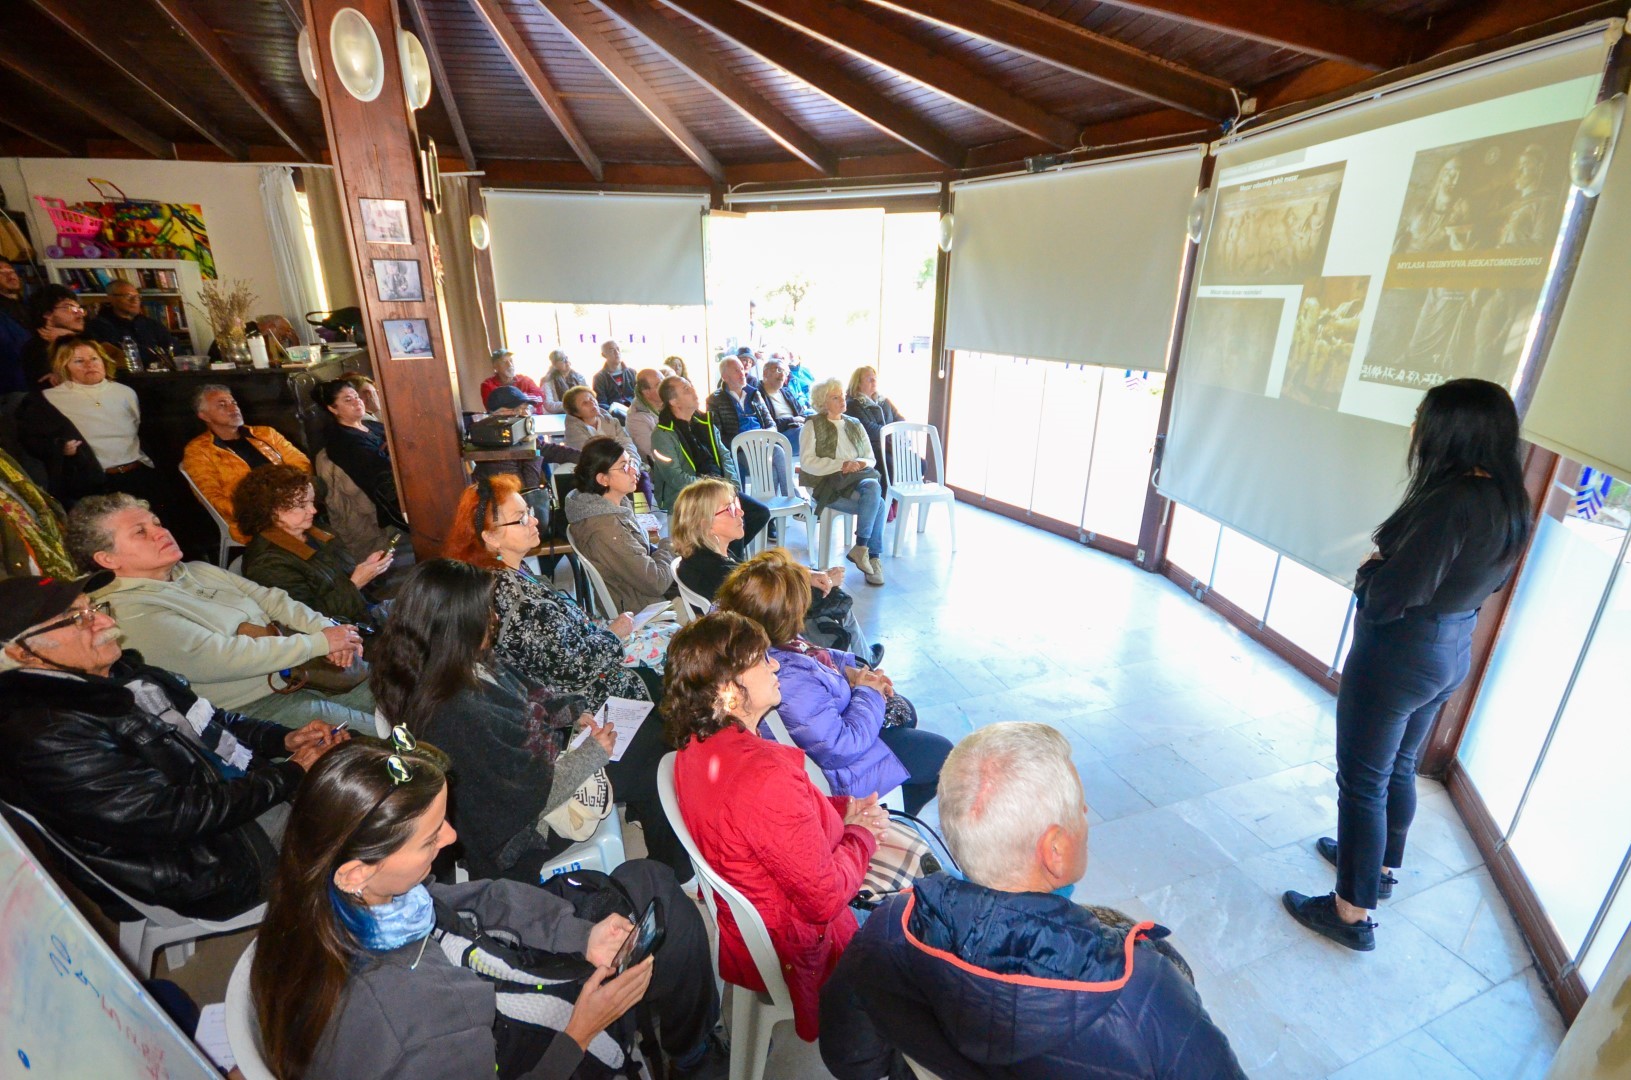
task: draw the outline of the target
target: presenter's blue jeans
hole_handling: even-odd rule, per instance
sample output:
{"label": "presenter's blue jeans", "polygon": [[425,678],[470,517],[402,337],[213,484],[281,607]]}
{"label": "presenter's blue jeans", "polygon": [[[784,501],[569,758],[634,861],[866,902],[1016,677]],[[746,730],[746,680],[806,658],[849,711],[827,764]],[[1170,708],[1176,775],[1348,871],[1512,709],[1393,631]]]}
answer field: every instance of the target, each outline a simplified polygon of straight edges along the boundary
{"label": "presenter's blue jeans", "polygon": [[877,556],[882,550],[884,529],[886,518],[882,487],[879,479],[869,478],[861,481],[849,496],[835,500],[826,507],[844,513],[855,514],[857,519],[857,542],[865,544],[870,555]]}
{"label": "presenter's blue jeans", "polygon": [[1416,810],[1415,776],[1419,749],[1441,707],[1466,677],[1470,667],[1470,642],[1477,611],[1443,615],[1408,615],[1392,622],[1377,624],[1355,617],[1353,644],[1344,667],[1337,704],[1338,864],[1336,891],[1343,900],[1366,910],[1375,908],[1381,868],[1402,866],[1406,838]]}

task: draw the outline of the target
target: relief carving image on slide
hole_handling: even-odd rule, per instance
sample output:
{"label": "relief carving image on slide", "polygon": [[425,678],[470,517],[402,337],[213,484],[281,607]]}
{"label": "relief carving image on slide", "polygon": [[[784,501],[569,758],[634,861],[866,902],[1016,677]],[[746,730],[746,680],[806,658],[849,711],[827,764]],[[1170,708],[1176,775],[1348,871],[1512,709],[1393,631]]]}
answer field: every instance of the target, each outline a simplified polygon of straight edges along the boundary
{"label": "relief carving image on slide", "polygon": [[1370,280],[1368,276],[1320,278],[1307,283],[1300,301],[1279,397],[1327,409],[1336,409],[1344,389]]}
{"label": "relief carving image on slide", "polygon": [[1286,300],[1275,297],[1199,296],[1193,305],[1184,361],[1188,374],[1198,381],[1223,388],[1257,394],[1265,393]]}
{"label": "relief carving image on slide", "polygon": [[1568,121],[1421,151],[1416,156],[1361,375],[1363,381],[1424,389],[1456,377],[1475,376],[1506,385],[1512,379],[1553,253],[1568,192],[1568,152],[1577,125]]}
{"label": "relief carving image on slide", "polygon": [[1340,162],[1229,187],[1220,191],[1200,283],[1207,285],[1275,284],[1296,285],[1321,275],[1346,165]]}

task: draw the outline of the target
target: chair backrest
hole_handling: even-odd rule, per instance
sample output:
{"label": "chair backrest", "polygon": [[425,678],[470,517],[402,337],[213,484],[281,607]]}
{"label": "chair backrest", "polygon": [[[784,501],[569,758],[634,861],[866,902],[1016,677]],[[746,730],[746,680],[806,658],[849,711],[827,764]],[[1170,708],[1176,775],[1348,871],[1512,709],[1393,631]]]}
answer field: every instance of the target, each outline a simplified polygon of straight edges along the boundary
{"label": "chair backrest", "polygon": [[224,1016],[228,1042],[239,1070],[247,1080],[277,1080],[264,1059],[260,1033],[250,988],[250,977],[258,939],[249,944],[233,968],[226,991]]}
{"label": "chair backrest", "polygon": [[796,746],[777,710],[771,708],[760,721],[769,730],[774,741],[789,746]]}
{"label": "chair backrest", "polygon": [[571,528],[568,526],[567,535],[568,541],[590,583],[597,604],[602,610],[603,618],[614,619],[619,615],[619,610],[601,573],[582,553],[577,547],[571,536]]}
{"label": "chair backrest", "polygon": [[684,558],[677,556],[670,562],[671,575],[677,587],[682,608],[687,616],[686,622],[694,621],[712,609],[712,603],[687,587],[679,577],[679,567]]}
{"label": "chair backrest", "polygon": [[[709,910],[713,911],[720,898],[730,910],[773,1002],[790,1013],[792,1009],[791,998],[779,961],[762,917],[740,892],[718,875],[701,854],[683,819],[678,802],[675,772],[676,752],[669,752],[660,760],[657,778],[658,791],[665,814],[696,869],[701,886],[707,896]],[[718,971],[718,933],[712,935],[714,969]]]}
{"label": "chair backrest", "polygon": [[220,531],[224,539],[233,543],[230,524],[204,494],[184,467],[178,466],[178,470],[185,479],[189,488],[197,499],[203,506]]}
{"label": "chair backrest", "polygon": [[730,450],[739,462],[745,459],[747,472],[743,479],[745,493],[756,498],[774,497],[778,490],[777,461],[776,448],[782,448],[780,488],[791,492],[794,488],[791,472],[793,453],[790,441],[778,431],[760,429],[740,433],[732,441]]}
{"label": "chair backrest", "polygon": [[881,430],[881,441],[886,459],[890,484],[915,484],[923,482],[924,476],[923,468],[925,456],[933,455],[934,475],[939,482],[944,483],[943,452],[938,432],[932,425],[903,421],[886,424]]}

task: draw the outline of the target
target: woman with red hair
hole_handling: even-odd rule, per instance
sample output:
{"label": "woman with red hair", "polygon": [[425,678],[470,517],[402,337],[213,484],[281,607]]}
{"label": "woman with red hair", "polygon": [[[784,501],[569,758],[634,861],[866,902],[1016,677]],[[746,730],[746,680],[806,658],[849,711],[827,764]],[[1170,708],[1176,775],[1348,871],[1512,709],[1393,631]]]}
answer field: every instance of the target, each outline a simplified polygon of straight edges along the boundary
{"label": "woman with red hair", "polygon": [[[632,619],[625,613],[604,628],[588,618],[573,600],[524,568],[522,561],[540,542],[537,520],[520,493],[520,480],[512,475],[482,476],[461,495],[442,555],[496,572],[495,605],[499,621],[490,644],[494,658],[534,687],[558,695],[582,696],[585,712],[596,713],[609,696],[657,703],[661,697],[662,677],[644,665],[626,666],[624,643],[633,633]],[[618,798],[626,801],[629,816],[642,822],[650,856],[672,867],[683,882],[692,876],[689,860],[662,811],[655,787],[656,766],[665,750],[657,721],[647,720],[621,758],[606,768]]]}

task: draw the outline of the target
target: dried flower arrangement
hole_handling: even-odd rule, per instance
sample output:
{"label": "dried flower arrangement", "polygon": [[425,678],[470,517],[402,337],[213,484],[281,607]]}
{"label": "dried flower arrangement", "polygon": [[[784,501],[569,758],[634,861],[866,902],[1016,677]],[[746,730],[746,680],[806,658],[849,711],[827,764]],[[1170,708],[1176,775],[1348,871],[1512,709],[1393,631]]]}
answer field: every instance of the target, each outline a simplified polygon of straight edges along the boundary
{"label": "dried flower arrangement", "polygon": [[224,336],[235,330],[241,335],[257,297],[249,282],[244,279],[233,279],[226,282],[215,280],[205,283],[200,290],[200,297],[208,320],[216,336]]}

